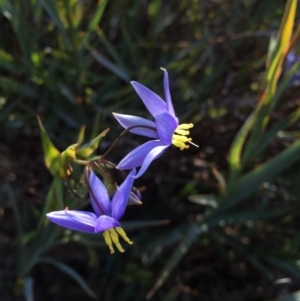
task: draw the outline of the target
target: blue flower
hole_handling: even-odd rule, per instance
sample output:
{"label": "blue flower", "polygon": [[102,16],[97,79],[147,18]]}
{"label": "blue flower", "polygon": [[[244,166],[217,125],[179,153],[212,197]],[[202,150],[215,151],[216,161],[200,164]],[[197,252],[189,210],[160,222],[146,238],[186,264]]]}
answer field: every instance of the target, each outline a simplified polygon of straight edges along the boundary
{"label": "blue flower", "polygon": [[124,252],[124,250],[120,244],[118,236],[120,235],[127,243],[132,244],[125,232],[121,227],[119,220],[124,214],[128,201],[136,172],[136,170],[132,170],[122,184],[117,189],[111,201],[110,200],[107,189],[93,171],[90,170],[88,178],[90,190],[89,191],[91,203],[95,213],[82,211],[70,210],[67,209],[59,211],[54,211],[46,214],[47,218],[58,225],[71,229],[87,233],[96,233],[103,232],[104,239],[109,248],[111,253],[114,253],[113,245],[114,243],[120,252]]}
{"label": "blue flower", "polygon": [[162,98],[152,91],[138,82],[132,81],[131,83],[133,87],[154,119],[154,122],[141,117],[129,115],[113,113],[114,116],[121,125],[126,129],[135,126],[140,126],[130,130],[130,132],[140,135],[156,139],[145,143],[137,147],[124,157],[118,165],[117,168],[121,170],[130,169],[141,166],[141,167],[135,178],[140,177],[146,170],[153,160],[162,155],[165,150],[173,144],[174,145],[182,150],[189,148],[188,142],[194,145],[191,138],[186,137],[191,133],[187,130],[193,127],[192,123],[179,125],[178,119],[175,114],[170,94],[168,74],[166,70],[161,68],[164,72],[164,90],[166,103]]}
{"label": "blue flower", "polygon": [[[296,52],[291,51],[287,54],[285,64],[285,71],[286,73],[292,69],[295,63],[299,62],[300,60],[300,56],[295,53]],[[290,83],[290,85],[295,86],[299,86],[300,84],[300,69],[297,69],[295,73],[292,77]]]}

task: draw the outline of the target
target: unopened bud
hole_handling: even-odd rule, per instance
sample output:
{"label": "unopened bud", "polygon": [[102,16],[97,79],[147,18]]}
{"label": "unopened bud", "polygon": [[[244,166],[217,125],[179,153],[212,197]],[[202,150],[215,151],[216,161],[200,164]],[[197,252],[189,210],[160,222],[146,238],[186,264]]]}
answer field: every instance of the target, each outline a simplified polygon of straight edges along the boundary
{"label": "unopened bud", "polygon": [[133,188],[129,195],[128,201],[128,205],[140,205],[142,204],[141,199],[141,195],[139,191],[135,188],[133,186]]}

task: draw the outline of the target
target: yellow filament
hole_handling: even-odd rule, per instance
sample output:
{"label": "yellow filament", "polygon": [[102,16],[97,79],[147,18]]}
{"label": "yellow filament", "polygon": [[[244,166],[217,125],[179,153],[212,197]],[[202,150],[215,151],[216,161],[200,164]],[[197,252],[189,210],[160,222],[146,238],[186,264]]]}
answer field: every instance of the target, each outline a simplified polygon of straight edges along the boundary
{"label": "yellow filament", "polygon": [[105,230],[103,234],[105,242],[108,246],[110,250],[111,255],[112,254],[114,253],[114,249],[113,249],[111,236],[109,230]]}
{"label": "yellow filament", "polygon": [[113,242],[121,253],[125,252],[120,243],[119,244],[119,240],[117,232],[112,228],[113,229],[109,229],[110,235],[111,238]]}
{"label": "yellow filament", "polygon": [[122,228],[118,227],[115,228],[115,229],[120,236],[129,244],[130,244],[130,245],[134,243],[131,241],[130,240],[127,236],[125,232]]}

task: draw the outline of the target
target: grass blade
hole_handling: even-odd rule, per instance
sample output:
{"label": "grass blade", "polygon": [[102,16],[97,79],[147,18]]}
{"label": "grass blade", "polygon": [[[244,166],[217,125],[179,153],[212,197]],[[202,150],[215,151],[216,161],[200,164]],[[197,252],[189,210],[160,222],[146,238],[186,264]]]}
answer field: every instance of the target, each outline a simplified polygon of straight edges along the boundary
{"label": "grass blade", "polygon": [[40,263],[44,263],[49,264],[54,266],[60,270],[65,273],[70,277],[76,281],[79,285],[87,294],[93,298],[95,298],[97,297],[95,293],[93,292],[85,281],[76,271],[65,264],[53,259],[44,257],[40,257],[38,261]]}

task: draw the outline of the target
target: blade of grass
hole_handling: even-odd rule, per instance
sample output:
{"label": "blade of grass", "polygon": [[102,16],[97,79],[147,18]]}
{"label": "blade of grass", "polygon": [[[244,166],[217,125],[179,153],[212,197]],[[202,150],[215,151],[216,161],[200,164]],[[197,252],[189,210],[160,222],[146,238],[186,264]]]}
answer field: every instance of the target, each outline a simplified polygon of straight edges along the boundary
{"label": "blade of grass", "polygon": [[230,208],[240,201],[244,198],[248,196],[258,188],[264,182],[269,180],[282,171],[300,159],[300,141],[293,142],[293,144],[270,160],[245,175],[234,183],[231,184],[227,191],[227,195],[221,198],[221,203],[219,203],[219,210],[224,210]]}
{"label": "blade of grass", "polygon": [[49,258],[45,257],[41,257],[38,259],[38,263],[44,263],[49,264],[54,266],[63,272],[67,274],[70,278],[74,279],[85,292],[91,297],[96,299],[97,296],[96,295],[90,288],[86,282],[76,271],[65,264],[56,260]]}
{"label": "blade of grass", "polygon": [[42,5],[54,22],[60,31],[61,34],[65,43],[67,50],[71,51],[72,50],[72,46],[68,37],[67,31],[65,30],[65,26],[62,21],[59,15],[57,7],[55,1],[51,0],[39,0]]}
{"label": "blade of grass", "polygon": [[89,23],[88,28],[88,29],[82,42],[82,48],[86,47],[86,46],[90,41],[91,37],[95,30],[98,25],[99,27],[99,24],[101,20],[107,4],[108,2],[108,0],[99,0],[97,4],[97,6],[96,10],[93,15],[93,17]]}
{"label": "blade of grass", "polygon": [[193,244],[200,233],[199,228],[197,224],[194,224],[190,225],[179,245],[173,253],[172,255],[165,265],[161,273],[152,289],[149,291],[146,297],[147,300],[151,299],[157,291],[164,283],[178,263],[182,258],[189,250],[192,245]]}
{"label": "blade of grass", "polygon": [[91,54],[98,63],[99,63],[114,74],[121,79],[128,83],[130,82],[130,77],[126,72],[126,71],[109,60],[95,50],[91,50]]}
{"label": "blade of grass", "polygon": [[[269,107],[265,106],[262,109],[258,114],[257,117],[258,120],[262,120],[266,113],[266,109],[271,115],[271,110],[273,110],[282,95],[289,84],[293,75],[294,75],[296,71],[300,67],[300,63],[296,63],[293,67],[284,78],[284,79],[279,86],[273,97],[273,98]],[[255,143],[250,137],[249,143],[246,144],[245,150],[242,156],[242,165],[245,165],[257,152],[257,150],[262,148],[262,146],[266,144],[263,138],[259,138],[257,142]],[[259,135],[258,131],[255,135],[257,138]],[[290,119],[294,121],[294,118]],[[272,138],[271,136],[268,137]],[[275,126],[274,129],[276,128]]]}
{"label": "blade of grass", "polygon": [[259,139],[269,120],[270,115],[276,104],[279,98],[273,96],[276,95],[276,91],[279,77],[281,73],[282,69],[283,62],[289,48],[290,41],[292,34],[293,27],[297,2],[296,0],[288,0],[285,9],[277,39],[277,44],[273,55],[271,59],[270,65],[267,71],[266,77],[268,82],[267,87],[260,100],[256,109],[257,115],[251,134],[246,146],[247,157],[253,148],[254,149],[259,142]]}

